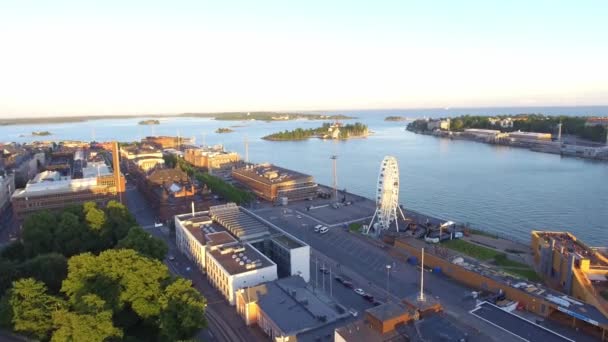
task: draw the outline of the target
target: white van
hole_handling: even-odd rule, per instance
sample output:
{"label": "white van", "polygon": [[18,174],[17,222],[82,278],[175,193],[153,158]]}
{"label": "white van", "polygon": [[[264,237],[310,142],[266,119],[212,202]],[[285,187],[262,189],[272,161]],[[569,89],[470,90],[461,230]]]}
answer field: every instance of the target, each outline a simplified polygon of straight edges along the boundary
{"label": "white van", "polygon": [[324,234],[328,232],[329,230],[329,228],[325,226],[321,227],[323,228],[320,228],[319,232],[322,234]]}

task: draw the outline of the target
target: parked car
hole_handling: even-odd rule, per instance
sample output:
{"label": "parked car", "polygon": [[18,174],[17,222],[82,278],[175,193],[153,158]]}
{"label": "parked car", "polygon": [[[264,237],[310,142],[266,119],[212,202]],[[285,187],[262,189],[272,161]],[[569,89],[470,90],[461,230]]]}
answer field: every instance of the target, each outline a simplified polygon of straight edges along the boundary
{"label": "parked car", "polygon": [[383,304],[382,302],[378,300],[375,300],[371,303],[375,306],[378,306]]}
{"label": "parked car", "polygon": [[329,228],[325,226],[322,227],[322,229],[321,227],[319,232],[322,234],[324,234],[328,232],[329,230]]}
{"label": "parked car", "polygon": [[351,308],[348,312],[354,317],[357,317],[358,316],[358,312],[356,310],[352,309]]}
{"label": "parked car", "polygon": [[175,260],[175,257],[173,255],[169,255],[168,258],[168,260],[173,261]]}
{"label": "parked car", "polygon": [[347,280],[345,280],[341,283],[346,287],[349,288],[353,288],[354,286],[352,282]]}
{"label": "parked car", "polygon": [[335,276],[334,278],[337,282],[342,283],[344,282],[344,279],[340,276]]}
{"label": "parked car", "polygon": [[299,219],[300,219],[303,217],[300,215],[295,216]]}
{"label": "parked car", "polygon": [[320,225],[315,226],[314,228],[314,232],[319,232],[320,228],[321,230],[322,225],[318,224]]}
{"label": "parked car", "polygon": [[354,288],[354,292],[362,296],[366,295],[365,294],[364,290],[360,288],[356,288],[355,290]]}
{"label": "parked car", "polygon": [[365,298],[364,299],[370,302],[373,302],[374,300],[374,296],[370,294],[364,293],[366,294],[361,295]]}
{"label": "parked car", "polygon": [[325,274],[329,274],[330,272],[327,268],[323,267],[319,268],[319,270],[320,272]]}

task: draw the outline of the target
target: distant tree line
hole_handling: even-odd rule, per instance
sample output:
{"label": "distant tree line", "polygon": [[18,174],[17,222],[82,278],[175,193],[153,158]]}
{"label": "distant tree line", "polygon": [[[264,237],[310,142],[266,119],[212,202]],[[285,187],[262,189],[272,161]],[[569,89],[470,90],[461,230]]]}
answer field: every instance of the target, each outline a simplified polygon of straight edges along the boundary
{"label": "distant tree line", "polygon": [[100,208],[93,202],[67,208],[59,212],[42,211],[28,216],[24,222],[22,239],[11,243],[0,252],[0,326],[41,341],[110,341],[115,340],[138,341],[172,341],[189,338],[206,324],[204,316],[205,300],[191,285],[190,281],[171,277],[167,268],[162,262],[167,252],[167,244],[140,228],[125,206],[111,200],[105,208]]}
{"label": "distant tree line", "polygon": [[[519,114],[514,116],[501,115],[492,117],[467,115],[451,118],[450,130],[455,131],[461,131],[465,129],[475,128],[480,129],[498,129],[504,132],[519,131],[546,133],[557,134],[558,128],[558,124],[562,122],[562,134],[568,134],[592,141],[599,142],[606,142],[606,127],[600,126],[586,126],[587,117],[575,116],[550,116],[539,114]],[[407,129],[413,131],[428,131],[427,120],[419,119],[408,124]],[[498,121],[495,125],[489,120],[492,118],[504,119],[509,118],[513,119],[513,127],[501,127]]]}
{"label": "distant tree line", "polygon": [[204,184],[215,194],[224,198],[225,200],[239,204],[245,204],[250,202],[255,198],[250,192],[237,188],[231,184],[226,182],[220,178],[212,175],[206,172],[203,172],[198,170],[182,158],[176,158],[174,159],[168,159],[171,163],[175,162],[179,167],[191,177]]}

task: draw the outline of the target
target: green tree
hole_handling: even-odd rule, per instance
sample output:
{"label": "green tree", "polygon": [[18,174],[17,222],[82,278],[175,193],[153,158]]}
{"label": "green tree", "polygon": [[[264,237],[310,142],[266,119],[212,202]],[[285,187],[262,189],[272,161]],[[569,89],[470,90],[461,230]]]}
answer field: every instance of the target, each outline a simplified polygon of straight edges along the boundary
{"label": "green tree", "polygon": [[42,254],[26,261],[19,266],[19,273],[21,277],[30,277],[44,283],[52,293],[59,293],[62,282],[67,277],[67,260],[63,255],[56,253],[51,253],[49,254]]}
{"label": "green tree", "polygon": [[135,250],[143,255],[160,260],[161,261],[165,258],[168,248],[165,242],[153,236],[138,226],[134,226],[129,231],[126,237],[119,241],[115,248],[130,249]]}
{"label": "green tree", "polygon": [[52,320],[52,314],[65,307],[65,303],[59,298],[47,294],[46,286],[42,283],[32,278],[26,278],[14,282],[12,289],[8,292],[8,303],[11,311],[13,330],[41,340],[47,340],[53,327]]}
{"label": "green tree", "polygon": [[160,306],[159,302],[162,292],[162,284],[170,277],[167,267],[158,261],[145,257],[130,249],[119,249],[101,252],[98,256],[88,253],[81,254],[73,257],[68,261],[69,269],[68,276],[63,283],[62,290],[68,297],[71,304],[76,305],[82,301],[83,296],[90,294],[97,294],[115,314],[126,308],[131,308],[141,319],[147,319],[156,316],[160,313]]}
{"label": "green tree", "polygon": [[112,311],[106,309],[104,301],[96,295],[90,294],[82,297],[82,304],[78,312],[62,309],[53,313],[52,318],[55,330],[50,341],[55,342],[88,341],[97,342],[101,342],[113,338],[121,338],[123,334],[122,330],[114,326],[112,318]]}
{"label": "green tree", "polygon": [[23,232],[22,237],[26,256],[31,257],[35,256],[39,254],[49,253],[53,251],[53,236],[55,228],[57,224],[56,216],[47,211],[42,211],[29,215],[26,219],[23,225]]}
{"label": "green tree", "polygon": [[0,257],[13,261],[17,262],[22,261],[26,259],[25,248],[22,242],[18,240],[12,242],[5,247],[0,251]]}
{"label": "green tree", "polygon": [[53,250],[62,254],[68,257],[90,249],[90,242],[93,238],[92,234],[90,234],[86,225],[80,221],[79,216],[71,211],[65,211],[61,214],[54,238],[54,246]]}
{"label": "green tree", "polygon": [[13,281],[18,278],[18,273],[17,264],[13,261],[2,258],[0,258],[0,296],[4,295],[4,294],[11,286]]}
{"label": "green tree", "polygon": [[101,234],[104,227],[106,223],[106,215],[104,211],[100,209],[96,208],[91,208],[86,211],[85,219],[90,229],[96,233]]}
{"label": "green tree", "polygon": [[451,130],[454,131],[462,131],[464,126],[463,121],[460,119],[455,119],[451,121]]}
{"label": "green tree", "polygon": [[162,311],[160,315],[160,330],[162,335],[169,341],[173,341],[187,339],[193,336],[197,331],[206,326],[205,312],[206,304],[205,298],[201,296],[199,292],[192,288],[190,281],[185,279],[179,279],[166,287],[162,301]]}
{"label": "green tree", "polygon": [[108,228],[112,238],[113,244],[117,243],[117,242],[125,237],[129,231],[129,229],[137,224],[135,219],[128,210],[126,206],[116,201],[109,201],[105,209],[107,220],[106,224]]}

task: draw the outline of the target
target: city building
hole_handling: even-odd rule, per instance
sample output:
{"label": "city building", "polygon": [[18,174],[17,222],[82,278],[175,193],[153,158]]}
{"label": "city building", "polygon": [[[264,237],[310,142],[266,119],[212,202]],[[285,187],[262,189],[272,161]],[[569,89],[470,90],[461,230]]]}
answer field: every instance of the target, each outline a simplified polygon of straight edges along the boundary
{"label": "city building", "polygon": [[4,212],[8,205],[9,205],[11,196],[15,189],[15,179],[13,174],[5,174],[0,176],[0,214]]}
{"label": "city building", "polygon": [[207,277],[213,286],[219,290],[231,305],[235,305],[235,294],[239,289],[250,286],[254,286],[261,283],[277,279],[277,265],[267,257],[247,243],[235,243],[233,244],[228,244],[209,246],[206,252],[205,268]]}
{"label": "city building", "polygon": [[275,166],[271,164],[258,164],[232,170],[232,178],[245,186],[258,196],[268,201],[274,202],[285,198],[290,201],[297,200],[311,199],[316,197],[317,189],[317,184],[312,176],[307,175]]}
{"label": "city building", "polygon": [[375,342],[446,341],[467,341],[467,333],[457,326],[444,314],[436,313],[423,318],[418,310],[399,303],[389,302],[366,310],[361,319],[334,329],[334,342]]}
{"label": "city building", "polygon": [[238,165],[240,158],[238,154],[234,152],[229,152],[225,151],[222,145],[216,145],[211,147],[189,148],[184,150],[184,159],[189,163],[198,168],[202,168],[207,170],[214,169],[231,168]]}
{"label": "city building", "polygon": [[448,117],[448,119],[428,120],[427,125],[427,129],[432,131],[433,130],[443,130],[447,131],[451,129],[450,128],[451,121]]}
{"label": "city building", "polygon": [[160,149],[167,149],[171,148],[180,150],[185,145],[194,145],[194,138],[190,138],[178,136],[174,137],[170,136],[149,136],[141,140],[142,142],[151,144]]}
{"label": "city building", "polygon": [[607,127],[608,125],[608,117],[590,117],[592,118],[588,118],[585,123],[585,126],[602,126]]}
{"label": "city building", "polygon": [[[45,171],[40,173],[23,188],[15,190],[11,198],[13,210],[18,220],[22,220],[27,214],[41,210],[54,210],[61,209],[74,204],[81,204],[88,201],[93,201],[103,205],[112,200],[120,200],[125,188],[125,180],[118,170],[112,170],[106,163],[92,162],[83,168],[83,174],[88,177],[75,179],[69,175],[65,176],[59,171]],[[118,155],[117,145],[114,145],[114,155]]]}
{"label": "city building", "polygon": [[594,305],[604,316],[608,318],[608,253],[599,249],[593,248],[576,239],[575,235],[565,232],[532,231],[532,245],[535,266],[548,284],[572,297]]}
{"label": "city building", "polygon": [[[602,338],[608,337],[608,317],[600,299],[601,295],[590,297],[586,296],[584,290],[597,293],[603,288],[602,284],[591,285],[583,280],[579,281],[587,286],[583,289],[572,288],[572,296],[541,284],[510,275],[484,263],[463,255],[452,253],[442,254],[428,249],[424,256],[425,266],[433,268],[441,268],[441,273],[470,287],[494,293],[502,293],[508,299],[517,304],[517,307],[551,320],[563,323],[592,335]],[[421,254],[420,247],[425,244],[409,237],[400,237],[395,240],[395,247],[400,248],[413,257],[420,258]],[[533,237],[532,247],[536,252],[537,263],[546,269],[548,263],[541,255],[547,260],[547,241]],[[554,257],[552,261],[557,273],[559,263],[566,259],[559,257]],[[589,268],[588,274],[596,274],[602,267]],[[594,275],[586,280],[601,278]],[[560,274],[568,274],[565,268]],[[572,281],[572,286],[576,287],[576,282]],[[574,276],[581,275],[578,271]],[[560,252],[562,248],[556,247]]]}
{"label": "city building", "polygon": [[161,222],[169,220],[175,215],[189,211],[193,202],[196,210],[208,210],[208,203],[204,197],[204,190],[194,184],[185,172],[178,168],[161,168],[157,167],[146,172],[141,169],[135,169],[132,173],[137,186],[146,198],[157,215],[157,219]]}
{"label": "city building", "polygon": [[512,132],[508,133],[508,137],[519,141],[530,142],[534,142],[551,141],[552,137],[551,133],[524,132],[520,131],[515,131],[517,132]]}
{"label": "city building", "polygon": [[236,292],[236,311],[244,320],[247,325],[257,324],[269,337],[273,341],[297,341],[301,334],[347,317],[350,315],[344,307],[328,299],[321,293],[314,291],[300,276],[292,276],[241,289]]}
{"label": "city building", "polygon": [[[207,277],[216,277],[209,280],[217,287],[224,287],[220,289],[230,303],[234,305],[234,292],[240,288],[254,286],[262,282],[270,281],[279,277],[285,277],[296,275],[301,277],[307,282],[310,278],[310,249],[308,245],[288,234],[278,227],[243,208],[236,206],[233,202],[225,205],[213,206],[207,211],[189,213],[175,216],[176,243],[179,250],[195,263],[201,271],[207,273]],[[234,270],[233,266],[217,267],[210,264],[223,265],[227,262],[221,251],[226,254],[224,247],[237,246],[240,251],[232,253],[240,262],[260,265],[255,268],[264,278],[255,277],[256,272],[248,273],[247,268]],[[273,271],[274,278],[268,279]],[[263,267],[264,271],[259,271],[259,267]],[[209,267],[215,267],[212,272]]]}
{"label": "city building", "polygon": [[131,173],[139,170],[146,172],[154,168],[164,166],[163,154],[161,150],[148,144],[143,144],[139,145],[135,145],[121,146],[120,151],[123,163]]}
{"label": "city building", "polygon": [[494,139],[499,138],[502,134],[500,130],[480,129],[465,129],[463,133],[464,135],[468,135],[473,137],[476,138],[484,140],[490,140]]}

